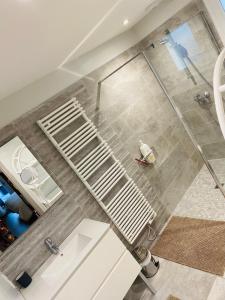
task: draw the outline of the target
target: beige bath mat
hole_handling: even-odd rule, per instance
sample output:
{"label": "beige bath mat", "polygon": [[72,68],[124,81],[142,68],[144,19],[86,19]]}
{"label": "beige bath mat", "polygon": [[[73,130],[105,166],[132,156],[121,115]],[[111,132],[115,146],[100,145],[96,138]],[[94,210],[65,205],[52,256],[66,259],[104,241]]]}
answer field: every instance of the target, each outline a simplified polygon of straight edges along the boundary
{"label": "beige bath mat", "polygon": [[216,221],[177,217],[172,217],[159,239],[151,250],[152,254],[166,259],[184,265],[217,275],[223,276],[225,269],[225,222],[221,221]]}

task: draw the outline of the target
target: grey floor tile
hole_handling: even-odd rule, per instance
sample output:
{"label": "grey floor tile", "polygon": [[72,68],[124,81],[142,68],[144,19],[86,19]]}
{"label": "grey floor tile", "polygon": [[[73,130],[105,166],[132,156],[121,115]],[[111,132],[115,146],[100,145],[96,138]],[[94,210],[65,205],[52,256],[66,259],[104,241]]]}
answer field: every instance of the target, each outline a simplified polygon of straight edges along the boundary
{"label": "grey floor tile", "polygon": [[[174,211],[174,215],[186,217],[189,217],[221,221],[225,221],[225,203],[224,198],[219,189],[215,189],[215,183],[205,166],[204,166],[196,177],[193,182],[184,195]],[[224,175],[225,173],[225,167],[224,169]]]}
{"label": "grey floor tile", "polygon": [[223,278],[217,277],[211,290],[207,299],[208,300],[224,300],[225,298],[225,279]]}
{"label": "grey floor tile", "polygon": [[153,278],[149,280],[157,290],[156,295],[152,295],[150,291],[146,289],[143,283],[139,280],[137,280],[130,290],[125,299],[126,300],[167,300],[168,296],[171,295],[175,296],[183,300],[206,300],[211,290],[216,279],[216,276],[211,274],[207,273],[178,264],[162,259],[159,260],[161,265],[158,274]]}

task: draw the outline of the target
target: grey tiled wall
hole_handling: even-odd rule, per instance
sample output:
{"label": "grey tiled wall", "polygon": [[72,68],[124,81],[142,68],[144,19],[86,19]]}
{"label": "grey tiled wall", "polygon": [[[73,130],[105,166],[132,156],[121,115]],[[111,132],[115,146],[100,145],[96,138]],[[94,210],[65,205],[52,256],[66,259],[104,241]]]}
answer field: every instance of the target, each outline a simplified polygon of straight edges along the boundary
{"label": "grey tiled wall", "polygon": [[[110,222],[107,217],[77,177],[37,126],[36,121],[66,101],[68,97],[75,95],[99,129],[127,170],[129,175],[133,178],[148,200],[152,204],[158,215],[154,225],[156,230],[160,230],[184,193],[202,166],[202,161],[194,149],[189,139],[153,75],[150,71],[143,57],[138,58],[107,80],[102,87],[100,111],[95,111],[97,81],[113,70],[137,52],[142,43],[124,53],[106,65],[89,75],[87,79],[83,79],[36,109],[28,113],[0,131],[0,143],[3,144],[14,136],[18,135],[30,149],[48,171],[52,173],[53,177],[65,193],[63,197],[44,215],[32,226],[30,230],[14,243],[0,258],[0,269],[13,280],[17,274],[23,270],[33,274],[50,255],[43,244],[44,237],[50,236],[59,244],[84,217]],[[140,139],[153,147],[157,158],[156,164],[152,167],[140,167],[133,159],[139,156],[138,143]]]}
{"label": "grey tiled wall", "polygon": [[[188,79],[184,71],[177,68],[167,48],[166,44],[160,45],[160,41],[165,35],[165,30],[168,29],[172,32],[185,22],[189,27],[195,41],[195,45],[185,38],[185,33],[183,33],[182,45],[188,50],[190,57],[200,71],[212,85],[213,72],[218,53],[214,43],[206,29],[204,22],[199,12],[203,11],[205,16],[213,30],[219,45],[222,47],[221,42],[215,30],[201,1],[196,1],[197,4],[191,4],[176,15],[148,36],[143,42],[144,45],[148,44],[149,40],[154,43],[155,48],[150,48],[147,52],[148,56],[159,74],[169,93],[173,98],[177,106],[183,115],[186,122],[191,130],[193,135],[203,150],[208,160],[219,158],[223,158],[225,154],[225,143],[221,133],[217,119],[214,102],[212,88],[207,85],[191,65],[188,62],[187,65],[197,81],[197,85],[194,85],[190,79]],[[203,95],[205,90],[211,94],[212,102],[210,105],[200,105],[193,99],[198,93]]]}
{"label": "grey tiled wall", "polygon": [[17,274],[26,269],[32,275],[48,257],[49,253],[43,243],[45,237],[50,236],[58,243],[62,242],[81,220],[86,217],[102,221],[109,222],[108,218],[74,173],[38,127],[35,122],[61,104],[66,101],[68,97],[75,95],[82,105],[86,108],[89,115],[97,125],[103,136],[111,146],[114,151],[116,156],[120,159],[126,168],[130,176],[136,181],[138,185],[159,214],[158,227],[162,226],[168,217],[168,214],[158,199],[156,194],[152,188],[150,183],[136,165],[114,131],[103,118],[99,119],[96,115],[94,109],[94,94],[91,99],[82,81],[75,85],[58,96],[54,99],[47,102],[35,110],[21,117],[21,118],[0,131],[1,141],[2,145],[14,136],[18,135],[43,165],[52,175],[64,192],[64,196],[40,218],[35,222],[29,230],[1,255],[0,260],[0,269],[13,280]]}
{"label": "grey tiled wall", "polygon": [[[162,91],[143,57],[140,56],[126,66],[104,82],[102,86],[100,108],[100,116],[107,119],[107,121],[117,134],[117,136],[131,155],[133,159],[140,156],[139,151],[139,139],[148,144],[154,149],[157,160],[153,167],[139,167],[144,173],[153,187],[167,211],[171,213],[176,206],[180,198],[190,184],[202,165],[202,161],[196,152],[176,115]],[[129,55],[134,54],[136,49],[134,47]],[[96,78],[96,74],[91,74],[92,78]]]}

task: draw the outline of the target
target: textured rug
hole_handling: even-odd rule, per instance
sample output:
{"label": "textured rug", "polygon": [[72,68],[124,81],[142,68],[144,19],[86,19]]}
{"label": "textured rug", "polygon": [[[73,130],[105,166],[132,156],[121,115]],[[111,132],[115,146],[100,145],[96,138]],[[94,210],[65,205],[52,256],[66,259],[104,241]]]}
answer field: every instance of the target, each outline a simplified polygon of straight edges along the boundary
{"label": "textured rug", "polygon": [[172,217],[159,239],[151,250],[152,254],[183,265],[221,276],[223,276],[225,269],[225,222],[221,221],[216,221],[177,217]]}

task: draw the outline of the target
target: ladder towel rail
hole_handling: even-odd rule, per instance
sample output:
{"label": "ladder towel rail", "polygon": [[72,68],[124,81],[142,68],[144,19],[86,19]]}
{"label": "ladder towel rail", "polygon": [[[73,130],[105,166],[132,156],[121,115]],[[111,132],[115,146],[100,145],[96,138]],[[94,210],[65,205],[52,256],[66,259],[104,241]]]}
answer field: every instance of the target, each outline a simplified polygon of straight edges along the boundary
{"label": "ladder towel rail", "polygon": [[[56,109],[45,117],[38,121],[39,126],[77,175],[83,182],[89,191],[111,219],[124,237],[131,245],[134,242],[147,223],[151,223],[157,215],[140,190],[126,172],[121,163],[117,160],[109,146],[100,135],[96,127],[88,117],[76,98],[73,98]],[[80,125],[67,133],[67,126],[71,127],[78,118],[83,119]],[[91,145],[91,150],[84,155],[76,160],[76,155],[80,154],[82,150]],[[100,172],[100,176],[95,179],[96,174],[100,171],[104,164],[104,172]],[[57,133],[64,138],[57,142]],[[117,186],[117,192],[114,192],[115,195],[110,195]],[[92,144],[95,138],[98,144]]]}

